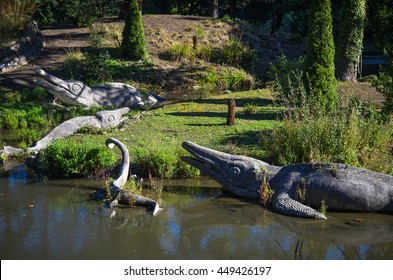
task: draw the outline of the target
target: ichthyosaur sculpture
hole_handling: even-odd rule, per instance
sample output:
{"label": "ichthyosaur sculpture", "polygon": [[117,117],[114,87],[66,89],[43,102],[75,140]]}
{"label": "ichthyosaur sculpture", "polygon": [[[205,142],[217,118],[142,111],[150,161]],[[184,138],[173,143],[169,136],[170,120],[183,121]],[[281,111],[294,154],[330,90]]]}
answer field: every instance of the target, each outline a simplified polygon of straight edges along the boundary
{"label": "ichthyosaur sculpture", "polygon": [[71,105],[79,105],[87,107],[95,107],[112,106],[116,108],[128,107],[132,108],[146,106],[151,107],[164,100],[164,99],[146,92],[137,89],[129,85],[122,83],[111,83],[90,87],[79,81],[66,81],[49,74],[41,69],[35,69],[35,72],[44,80],[32,80],[35,84],[43,88],[60,100],[66,104]]}
{"label": "ichthyosaur sculpture", "polygon": [[123,115],[130,111],[130,108],[126,107],[120,109],[112,110],[106,110],[97,112],[94,116],[86,116],[76,117],[66,121],[62,123],[56,127],[34,145],[26,150],[20,148],[16,148],[9,146],[5,146],[0,152],[0,156],[7,157],[14,156],[18,154],[33,154],[38,152],[44,149],[54,140],[64,138],[69,136],[75,133],[82,128],[87,126],[94,127],[100,129],[106,129],[117,126],[124,120]]}
{"label": "ichthyosaur sculpture", "polygon": [[127,147],[123,143],[116,139],[112,138],[107,138],[106,144],[109,148],[113,148],[116,146],[119,148],[122,154],[122,161],[117,179],[113,182],[111,184],[108,191],[106,190],[100,190],[96,191],[93,195],[97,198],[101,200],[105,200],[109,197],[107,204],[110,208],[115,207],[119,205],[126,206],[145,206],[149,207],[153,209],[153,216],[157,215],[160,210],[162,210],[157,202],[149,198],[139,195],[132,193],[132,192],[123,190],[128,178],[129,173],[130,165],[129,153]]}
{"label": "ichthyosaur sculpture", "polygon": [[[284,167],[274,166],[250,157],[232,155],[197,145],[191,142],[185,142],[181,145],[194,157],[182,157],[182,160],[210,176],[220,183],[224,189],[239,196],[249,198],[258,198],[264,179],[274,191],[272,198],[272,206],[274,210],[280,213],[292,216],[322,219],[326,219],[325,215],[312,208],[320,206],[322,201],[331,209],[347,211],[376,212],[384,212],[393,213],[393,176],[378,173],[363,169],[336,163],[315,163],[297,164]],[[299,188],[305,193],[301,203],[298,197]]]}

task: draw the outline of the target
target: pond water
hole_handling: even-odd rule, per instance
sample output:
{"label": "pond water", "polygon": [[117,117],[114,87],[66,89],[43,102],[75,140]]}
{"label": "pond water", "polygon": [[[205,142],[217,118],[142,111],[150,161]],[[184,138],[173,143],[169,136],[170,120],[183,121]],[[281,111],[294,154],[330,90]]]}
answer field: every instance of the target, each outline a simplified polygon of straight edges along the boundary
{"label": "pond water", "polygon": [[393,215],[356,213],[328,213],[328,221],[319,221],[282,216],[264,209],[254,202],[224,194],[216,183],[206,178],[180,181],[166,181],[162,197],[163,210],[155,218],[144,208],[134,208],[108,209],[100,202],[89,200],[89,195],[98,184],[92,180],[40,180],[23,164],[14,166],[0,167],[0,258],[5,259],[393,259]]}

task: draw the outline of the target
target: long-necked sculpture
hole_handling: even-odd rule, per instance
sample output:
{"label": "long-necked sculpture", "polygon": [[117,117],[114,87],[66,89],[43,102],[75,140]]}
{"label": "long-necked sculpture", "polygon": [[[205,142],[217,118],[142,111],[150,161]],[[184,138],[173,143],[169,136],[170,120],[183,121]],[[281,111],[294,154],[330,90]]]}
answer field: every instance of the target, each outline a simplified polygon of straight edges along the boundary
{"label": "long-necked sculpture", "polygon": [[[210,176],[220,183],[225,190],[240,196],[248,198],[256,198],[260,196],[260,189],[265,179],[274,192],[272,199],[272,206],[274,210],[280,213],[292,216],[323,219],[327,217],[311,207],[319,207],[322,201],[331,209],[350,211],[373,212],[386,212],[393,213],[393,176],[378,173],[342,164],[332,163],[317,163],[297,164],[284,167],[277,167],[256,159],[244,156],[236,156],[200,146],[190,142],[185,142],[181,145],[194,157],[183,157],[182,160]],[[305,193],[303,201],[299,202],[297,197],[299,187],[303,189]]]}
{"label": "long-necked sculpture", "polygon": [[36,85],[42,87],[66,104],[73,105],[79,105],[87,107],[97,107],[112,106],[116,108],[128,107],[132,108],[146,106],[150,107],[164,100],[164,99],[146,92],[144,92],[124,83],[111,83],[90,87],[79,81],[66,81],[49,74],[41,69],[35,69],[35,72],[44,80],[33,80]]}
{"label": "long-necked sculpture", "polygon": [[101,199],[109,197],[108,203],[107,203],[110,208],[120,205],[125,206],[145,206],[153,208],[153,215],[157,215],[160,210],[162,210],[157,202],[149,198],[139,195],[132,193],[132,192],[123,190],[128,178],[130,165],[129,153],[127,147],[123,143],[116,139],[112,138],[107,138],[106,144],[109,148],[113,148],[116,146],[121,150],[122,156],[122,161],[117,179],[111,183],[108,193],[103,194],[102,190],[95,192],[95,197]]}
{"label": "long-necked sculpture", "polygon": [[87,126],[94,127],[100,129],[106,129],[117,126],[124,120],[123,115],[129,112],[130,108],[125,107],[119,109],[113,110],[109,110],[101,111],[97,112],[94,116],[86,116],[76,117],[66,121],[57,126],[44,137],[40,140],[33,146],[25,150],[18,148],[14,148],[10,146],[6,146],[0,151],[0,155],[6,157],[13,156],[18,154],[25,153],[30,154],[38,152],[44,149],[54,140],[64,138],[69,136],[75,133],[82,128]]}

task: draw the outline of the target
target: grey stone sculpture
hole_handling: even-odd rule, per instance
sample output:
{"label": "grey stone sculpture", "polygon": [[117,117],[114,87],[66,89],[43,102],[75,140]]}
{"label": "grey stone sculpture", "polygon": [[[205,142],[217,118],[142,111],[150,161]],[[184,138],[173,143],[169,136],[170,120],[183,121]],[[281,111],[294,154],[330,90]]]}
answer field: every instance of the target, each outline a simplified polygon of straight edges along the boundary
{"label": "grey stone sculpture", "polygon": [[139,195],[132,193],[132,192],[123,190],[128,178],[129,173],[130,165],[129,153],[127,147],[123,143],[116,139],[112,138],[107,138],[106,145],[110,148],[116,146],[121,150],[122,156],[122,161],[117,179],[110,184],[109,193],[104,193],[107,191],[100,190],[96,191],[94,195],[97,198],[101,200],[107,199],[109,197],[108,203],[107,203],[110,208],[120,205],[121,206],[145,206],[153,208],[153,216],[157,215],[160,210],[162,210],[157,202],[149,198]]}
{"label": "grey stone sculpture", "polygon": [[27,25],[22,35],[15,44],[3,49],[0,53],[0,72],[6,72],[11,71],[17,68],[22,65],[24,65],[34,58],[41,52],[45,45],[44,37],[40,31],[36,22],[32,21],[27,24]]}
{"label": "grey stone sculpture", "polygon": [[[225,190],[240,196],[248,198],[256,198],[260,196],[260,189],[264,180],[269,184],[270,188],[274,190],[274,194],[272,198],[272,206],[274,210],[280,213],[292,216],[322,219],[327,217],[311,207],[319,207],[322,201],[331,209],[350,211],[373,212],[386,212],[393,213],[393,176],[378,173],[342,164],[332,163],[315,163],[297,164],[284,167],[277,167],[249,157],[232,155],[203,147],[190,142],[185,142],[181,145],[194,157],[183,157],[182,160],[200,170],[213,178],[222,185]],[[305,191],[304,201],[299,202],[297,196],[299,187]]]}
{"label": "grey stone sculpture", "polygon": [[35,84],[45,89],[66,104],[73,105],[79,105],[87,107],[95,107],[112,106],[116,108],[129,107],[131,108],[136,107],[146,106],[150,107],[164,100],[164,99],[146,92],[144,92],[124,83],[111,83],[90,87],[79,81],[66,81],[58,78],[47,73],[41,69],[35,69],[35,72],[44,80],[33,80]]}
{"label": "grey stone sculpture", "polygon": [[6,157],[13,156],[19,154],[25,153],[29,154],[36,153],[44,149],[54,140],[64,138],[69,136],[75,133],[83,127],[89,126],[94,127],[100,129],[106,129],[117,126],[124,120],[123,115],[129,112],[130,108],[124,107],[116,110],[100,111],[95,114],[95,116],[86,116],[76,117],[72,119],[66,121],[56,127],[45,136],[41,140],[37,141],[36,145],[25,150],[18,148],[14,148],[10,146],[5,146],[3,150],[0,150],[0,155],[6,158]]}

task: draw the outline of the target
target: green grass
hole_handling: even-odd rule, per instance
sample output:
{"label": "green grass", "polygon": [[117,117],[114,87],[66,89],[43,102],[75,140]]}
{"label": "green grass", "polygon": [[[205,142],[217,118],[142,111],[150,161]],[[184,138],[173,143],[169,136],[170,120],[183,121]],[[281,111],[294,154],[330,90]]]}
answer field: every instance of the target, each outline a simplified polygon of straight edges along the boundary
{"label": "green grass", "polygon": [[[95,142],[99,145],[109,137],[114,137],[126,144],[130,152],[131,162],[133,166],[132,172],[144,176],[150,171],[155,178],[192,177],[199,175],[196,170],[180,161],[180,157],[188,153],[180,147],[183,141],[192,141],[211,148],[224,151],[230,147],[230,151],[239,153],[263,159],[266,153],[258,143],[259,131],[269,130],[278,125],[277,115],[271,107],[272,102],[269,90],[255,91],[226,94],[205,99],[173,104],[153,110],[136,124],[121,130],[116,130],[106,135],[78,135],[71,137],[76,140],[90,141]],[[235,98],[238,108],[235,126],[226,126],[227,99],[231,97]],[[243,105],[251,103],[261,106],[258,113],[247,115],[243,113]],[[116,151],[119,157],[120,153]]]}

